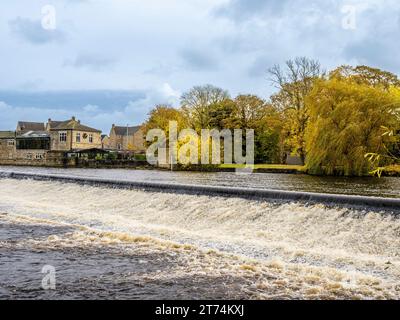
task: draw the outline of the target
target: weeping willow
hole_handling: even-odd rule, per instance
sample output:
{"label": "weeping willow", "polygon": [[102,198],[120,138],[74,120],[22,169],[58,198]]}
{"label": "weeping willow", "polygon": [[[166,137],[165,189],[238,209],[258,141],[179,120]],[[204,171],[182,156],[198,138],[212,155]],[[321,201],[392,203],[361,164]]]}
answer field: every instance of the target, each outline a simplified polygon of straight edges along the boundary
{"label": "weeping willow", "polygon": [[372,87],[366,84],[361,84],[345,79],[333,79],[318,81],[314,88],[307,98],[309,107],[310,119],[306,135],[306,143],[307,154],[306,165],[309,173],[314,174],[356,176],[368,175],[374,168],[374,164],[366,158],[366,153],[383,155],[379,159],[384,159],[388,151],[384,136],[385,128],[398,126],[398,120],[393,115],[393,105],[398,101],[399,93],[398,89],[386,90],[379,87]]}

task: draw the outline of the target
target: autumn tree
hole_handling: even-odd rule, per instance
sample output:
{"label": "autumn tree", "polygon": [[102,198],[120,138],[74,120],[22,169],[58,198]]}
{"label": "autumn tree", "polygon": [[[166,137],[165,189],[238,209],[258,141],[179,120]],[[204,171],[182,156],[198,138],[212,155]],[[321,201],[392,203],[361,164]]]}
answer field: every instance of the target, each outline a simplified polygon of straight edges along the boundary
{"label": "autumn tree", "polygon": [[349,176],[359,176],[367,174],[371,171],[371,163],[367,161],[365,155],[369,152],[380,154],[386,154],[385,145],[384,128],[393,126],[395,121],[392,116],[393,106],[398,100],[394,94],[382,87],[375,87],[368,84],[355,81],[350,77],[341,79],[334,77],[330,79],[318,81],[309,95],[306,102],[309,108],[310,122],[307,132],[307,168],[311,174],[341,174]]}
{"label": "autumn tree", "polygon": [[185,115],[189,121],[189,125],[193,128],[197,130],[206,129],[210,127],[211,122],[211,118],[212,106],[224,100],[229,99],[229,94],[226,90],[210,85],[206,85],[202,86],[196,86],[187,92],[182,95],[181,100],[181,104],[182,110]]}
{"label": "autumn tree", "polygon": [[272,82],[280,91],[271,98],[272,103],[284,113],[286,120],[287,144],[291,151],[298,154],[304,163],[306,156],[306,147],[305,134],[309,119],[309,110],[306,98],[311,91],[314,83],[316,79],[320,78],[323,73],[319,62],[314,60],[303,57],[287,61],[285,67],[276,65],[269,70],[270,78]]}
{"label": "autumn tree", "polygon": [[359,84],[363,84],[368,85],[374,87],[380,87],[388,91],[391,87],[400,87],[400,81],[396,75],[390,72],[379,69],[366,66],[356,66],[356,67],[344,65],[345,66],[341,66],[330,72],[330,78],[347,79]]}
{"label": "autumn tree", "polygon": [[178,130],[181,130],[187,127],[188,122],[185,116],[181,110],[172,107],[168,105],[158,105],[150,111],[149,116],[147,120],[144,125],[144,131],[146,132],[152,129],[160,129],[164,131],[168,137],[169,130],[169,121],[176,121],[178,124]]}

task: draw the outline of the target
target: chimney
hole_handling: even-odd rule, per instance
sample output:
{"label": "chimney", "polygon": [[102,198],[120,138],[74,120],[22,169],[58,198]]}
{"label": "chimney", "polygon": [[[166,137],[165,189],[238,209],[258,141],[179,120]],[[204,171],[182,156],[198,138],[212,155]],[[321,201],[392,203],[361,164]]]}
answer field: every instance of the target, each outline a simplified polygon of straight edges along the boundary
{"label": "chimney", "polygon": [[72,116],[72,121],[76,121],[76,120],[75,116]]}
{"label": "chimney", "polygon": [[48,123],[52,123],[50,122],[52,121],[50,117],[48,120]]}
{"label": "chimney", "polygon": [[80,122],[82,121],[78,120],[78,124],[82,123]]}
{"label": "chimney", "polygon": [[112,124],[112,128],[116,127],[115,126],[115,124]]}

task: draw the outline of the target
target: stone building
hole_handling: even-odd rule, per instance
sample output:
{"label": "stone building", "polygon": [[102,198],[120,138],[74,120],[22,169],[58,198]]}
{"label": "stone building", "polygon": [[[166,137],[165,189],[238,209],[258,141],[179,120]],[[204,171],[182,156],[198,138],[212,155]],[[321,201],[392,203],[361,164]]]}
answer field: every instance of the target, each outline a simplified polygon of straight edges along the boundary
{"label": "stone building", "polygon": [[130,151],[142,153],[146,151],[145,145],[145,141],[144,134],[143,130],[141,126],[136,126],[132,127],[126,126],[117,126],[113,124],[110,132],[109,139],[109,145],[112,150]]}
{"label": "stone building", "polygon": [[16,132],[14,131],[0,131],[0,161],[3,160],[11,160],[15,158],[16,154]]}
{"label": "stone building", "polygon": [[81,123],[73,117],[69,120],[63,121],[52,121],[50,118],[47,124],[31,122],[18,122],[16,131],[0,131],[0,164],[22,165],[55,166],[64,166],[73,160],[69,155],[74,153],[78,154],[85,150],[96,150],[102,148],[101,131],[81,124]]}
{"label": "stone building", "polygon": [[95,148],[102,149],[101,132],[102,131],[81,124],[80,121],[73,117],[69,120],[63,121],[53,121],[49,118],[46,128],[50,135],[51,139],[51,150],[60,151],[73,151],[85,149],[93,149]]}
{"label": "stone building", "polygon": [[102,149],[106,150],[110,150],[112,149],[110,144],[110,140],[109,136],[105,135],[102,135],[101,137],[102,145]]}

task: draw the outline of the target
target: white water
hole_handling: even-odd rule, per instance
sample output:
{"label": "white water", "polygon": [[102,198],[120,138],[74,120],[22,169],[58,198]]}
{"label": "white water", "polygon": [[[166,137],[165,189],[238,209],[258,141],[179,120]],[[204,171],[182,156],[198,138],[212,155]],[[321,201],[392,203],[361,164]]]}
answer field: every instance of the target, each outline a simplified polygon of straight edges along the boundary
{"label": "white water", "polygon": [[242,256],[250,261],[255,260],[282,268],[286,266],[297,271],[296,277],[311,273],[317,277],[337,282],[342,286],[353,288],[362,286],[367,295],[375,296],[400,297],[400,219],[384,213],[334,208],[328,208],[322,205],[307,206],[303,204],[293,203],[280,205],[244,199],[172,194],[103,188],[53,182],[0,179],[0,212],[6,212],[13,216],[22,216],[91,227],[95,229],[137,235],[144,235],[181,243],[191,244],[201,248],[213,248],[229,254]]}

